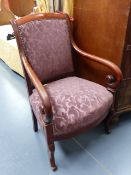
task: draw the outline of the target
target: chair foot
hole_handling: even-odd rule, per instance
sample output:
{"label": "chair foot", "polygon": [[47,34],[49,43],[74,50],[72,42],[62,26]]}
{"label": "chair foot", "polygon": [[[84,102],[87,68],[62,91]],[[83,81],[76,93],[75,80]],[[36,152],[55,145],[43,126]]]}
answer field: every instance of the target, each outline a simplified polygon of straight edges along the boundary
{"label": "chair foot", "polygon": [[38,130],[38,125],[37,120],[32,110],[32,116],[33,124],[33,128],[34,132],[37,132]]}
{"label": "chair foot", "polygon": [[55,150],[55,146],[54,143],[49,145],[48,146],[49,150],[49,154],[50,164],[53,171],[56,171],[57,169],[57,167],[55,161],[54,154]]}
{"label": "chair foot", "polygon": [[55,167],[51,167],[52,169],[52,171],[56,171],[57,170],[57,166]]}
{"label": "chair foot", "polygon": [[52,123],[48,124],[45,124],[43,130],[44,128],[45,135],[47,140],[47,144],[49,156],[50,165],[53,171],[56,171],[57,170],[57,166],[56,166],[54,154],[55,150],[55,147],[53,135],[53,127]]}
{"label": "chair foot", "polygon": [[110,134],[112,131],[111,127],[109,126],[105,126],[105,132],[106,134]]}
{"label": "chair foot", "polygon": [[36,128],[33,127],[34,132],[38,132],[38,128],[34,127]]}
{"label": "chair foot", "polygon": [[115,112],[111,111],[108,116],[105,120],[104,122],[105,128],[105,132],[106,134],[110,134],[112,131],[111,127],[112,119],[114,115],[114,113]]}

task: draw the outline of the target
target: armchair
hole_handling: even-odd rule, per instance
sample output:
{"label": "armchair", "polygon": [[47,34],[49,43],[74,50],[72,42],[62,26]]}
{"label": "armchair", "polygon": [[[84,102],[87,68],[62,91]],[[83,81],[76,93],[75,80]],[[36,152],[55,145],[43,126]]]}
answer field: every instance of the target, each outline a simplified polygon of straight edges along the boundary
{"label": "armchair", "polygon": [[[56,170],[57,168],[54,156],[55,147],[54,142],[60,140],[72,137],[86,130],[94,127],[104,120],[105,120],[105,125],[106,131],[110,132],[110,122],[113,115],[113,103],[116,89],[117,89],[122,78],[122,74],[119,68],[115,64],[96,56],[87,53],[78,48],[71,35],[70,19],[66,14],[60,13],[47,13],[41,14],[27,16],[20,19],[10,21],[14,29],[25,76],[29,95],[29,99],[32,111],[32,115],[34,131],[38,131],[37,120],[44,131],[49,153],[49,157],[52,170]],[[74,65],[75,58],[73,56],[73,50],[84,56],[85,59],[90,59],[107,67],[112,71],[112,75],[107,75],[107,88],[93,82],[77,77]]]}

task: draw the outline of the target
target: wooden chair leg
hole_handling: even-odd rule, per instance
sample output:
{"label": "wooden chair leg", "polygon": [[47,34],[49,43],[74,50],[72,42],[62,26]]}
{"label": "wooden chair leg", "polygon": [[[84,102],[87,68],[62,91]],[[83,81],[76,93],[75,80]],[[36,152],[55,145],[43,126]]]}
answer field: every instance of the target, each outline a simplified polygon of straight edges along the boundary
{"label": "wooden chair leg", "polygon": [[105,126],[105,131],[108,135],[109,134],[112,132],[111,125],[112,119],[114,116],[114,111],[110,111],[107,117],[104,122]]}
{"label": "wooden chair leg", "polygon": [[55,146],[53,142],[52,144],[49,144],[48,147],[49,154],[50,164],[53,171],[56,171],[57,170],[57,166],[56,166],[54,154],[55,150]]}
{"label": "wooden chair leg", "polygon": [[112,118],[112,122],[113,124],[117,124],[119,121],[120,120],[119,116],[120,118],[119,114],[116,114],[115,117]]}
{"label": "wooden chair leg", "polygon": [[34,132],[37,132],[38,130],[38,125],[37,120],[32,110],[32,115],[33,127]]}
{"label": "wooden chair leg", "polygon": [[112,131],[111,127],[110,124],[111,126],[110,122],[105,122],[105,133],[110,134]]}
{"label": "wooden chair leg", "polygon": [[57,166],[56,166],[54,154],[55,150],[55,146],[53,138],[53,128],[52,124],[46,124],[44,129],[46,138],[47,139],[47,143],[49,156],[50,164],[53,171],[57,170]]}

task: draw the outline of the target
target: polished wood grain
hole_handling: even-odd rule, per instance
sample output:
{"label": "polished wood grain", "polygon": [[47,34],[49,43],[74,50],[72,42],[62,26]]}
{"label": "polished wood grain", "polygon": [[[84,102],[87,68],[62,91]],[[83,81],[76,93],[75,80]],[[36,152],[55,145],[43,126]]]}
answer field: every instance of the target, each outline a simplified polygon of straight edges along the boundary
{"label": "polished wood grain", "polygon": [[[119,66],[121,66],[122,54],[126,32],[129,10],[130,4],[130,0],[120,0],[122,1],[116,0],[109,0],[111,1],[103,0],[98,1],[96,0],[87,0],[89,1],[81,0],[75,0],[74,3],[74,20],[75,18],[74,27],[74,34],[75,40],[79,47],[83,50],[89,53],[100,56],[100,57],[105,58],[113,62]],[[92,80],[102,84],[105,85],[105,83],[101,77],[105,75],[109,70],[99,65],[89,61],[89,62],[88,66],[84,66],[84,62],[83,61],[79,61],[79,70],[82,76],[87,77]],[[97,80],[96,78],[97,75]]]}
{"label": "polished wood grain", "polygon": [[24,18],[21,18],[16,21],[17,24],[20,25],[21,25],[28,22],[35,20],[39,20],[45,18],[46,19],[50,18],[50,19],[54,18],[61,19],[65,19],[65,16],[67,16],[62,14],[64,13],[40,13],[36,15],[36,14],[29,15]]}
{"label": "polished wood grain", "polygon": [[[92,62],[97,63],[104,65],[104,66],[109,68],[113,72],[112,75],[113,77],[114,75],[114,82],[110,82],[108,84],[109,87],[113,89],[116,89],[123,77],[122,73],[120,69],[117,65],[112,62],[97,56],[87,53],[79,48],[76,44],[74,40],[72,40],[72,45],[75,50],[76,51],[81,55],[85,57],[87,60],[91,60]],[[111,80],[107,75],[107,78],[109,78],[109,82]]]}
{"label": "polished wood grain", "polygon": [[122,50],[124,46],[124,39],[125,39],[128,17],[130,4],[130,0],[109,0],[111,1],[105,0],[98,0],[100,1],[94,0],[87,0],[89,1],[81,0],[75,0],[74,3],[74,17],[76,22],[75,25],[75,31],[74,31],[77,44],[81,46],[82,49],[89,52],[90,53],[97,55],[101,57],[106,58],[120,66],[121,64],[121,60]]}
{"label": "polished wood grain", "polygon": [[[81,0],[74,0],[74,37],[75,41],[80,48],[88,53],[96,55],[113,62],[118,65],[121,69],[123,74],[123,81],[121,82],[121,86],[117,92],[115,104],[115,110],[120,113],[127,110],[127,111],[131,110],[131,88],[130,84],[131,74],[131,19],[131,0],[109,0],[111,1],[105,0],[99,0],[101,1],[93,0],[87,0],[89,1]],[[78,55],[77,62],[78,69],[78,73],[83,77],[91,80],[106,86],[106,82],[104,78],[106,74],[110,74],[110,70],[98,64],[88,60],[85,65],[85,61]]]}

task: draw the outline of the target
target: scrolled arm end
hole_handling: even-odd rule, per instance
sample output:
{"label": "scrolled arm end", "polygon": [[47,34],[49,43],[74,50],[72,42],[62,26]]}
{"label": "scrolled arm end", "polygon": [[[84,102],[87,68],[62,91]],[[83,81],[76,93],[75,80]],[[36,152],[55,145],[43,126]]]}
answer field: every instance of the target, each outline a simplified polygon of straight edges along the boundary
{"label": "scrolled arm end", "polygon": [[117,90],[116,89],[118,86],[120,82],[121,81],[118,81],[114,75],[107,75],[106,77],[107,85],[107,89],[113,93]]}
{"label": "scrolled arm end", "polygon": [[100,64],[106,67],[111,70],[112,74],[111,75],[107,75],[106,77],[107,83],[107,89],[113,93],[115,92],[121,81],[123,77],[122,73],[120,69],[117,65],[110,61],[100,57],[87,53],[79,48],[76,44],[72,38],[71,44],[72,42],[72,46],[76,52],[77,52],[81,55],[84,56],[85,59],[88,59],[92,61]]}
{"label": "scrolled arm end", "polygon": [[50,124],[52,121],[53,117],[52,110],[51,112],[47,114],[47,112],[46,114],[43,106],[40,106],[40,113],[41,111],[42,115],[45,115],[43,118],[45,124]]}

